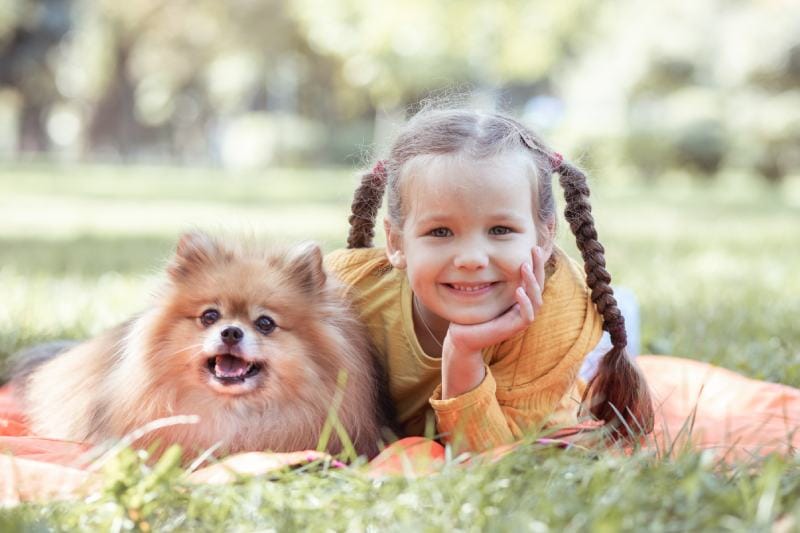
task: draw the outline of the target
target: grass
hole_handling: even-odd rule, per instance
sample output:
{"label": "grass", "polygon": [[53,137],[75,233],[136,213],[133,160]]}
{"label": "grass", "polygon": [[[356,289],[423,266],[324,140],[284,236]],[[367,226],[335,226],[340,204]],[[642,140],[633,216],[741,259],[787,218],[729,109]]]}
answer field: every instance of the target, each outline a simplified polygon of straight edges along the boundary
{"label": "grass", "polygon": [[[656,461],[644,451],[627,458],[614,453],[561,452],[530,446],[493,465],[449,466],[440,474],[418,479],[368,480],[357,469],[337,470],[320,465],[221,487],[189,487],[180,469],[171,464],[154,469],[130,451],[120,456],[106,475],[106,487],[89,501],[22,506],[0,513],[0,531],[20,528],[202,530],[363,530],[367,529],[584,531],[793,530],[800,524],[800,464],[797,459],[773,457],[744,465],[720,466],[701,453],[689,452],[671,460]],[[313,237],[328,251],[344,244],[349,198],[356,181],[351,171],[276,171],[231,176],[215,170],[135,169],[25,165],[0,170],[0,363],[20,347],[45,339],[86,338],[146,306],[147,294],[182,230],[193,227],[248,233],[283,242]],[[594,193],[598,226],[615,282],[633,288],[642,306],[643,350],[702,359],[759,378],[800,386],[800,275],[800,186],[792,182],[780,190],[767,190],[741,177],[730,176],[713,186],[698,186],[682,179],[647,187],[597,183]],[[574,250],[564,225],[558,239],[567,250]]]}
{"label": "grass", "polygon": [[466,468],[451,464],[438,474],[419,478],[398,477],[372,481],[356,469],[332,469],[321,463],[303,469],[278,472],[269,479],[251,478],[226,486],[199,486],[187,484],[180,469],[170,464],[148,468],[130,452],[121,456],[106,472],[106,484],[96,496],[83,501],[19,507],[0,515],[0,527],[49,528],[56,526],[62,530],[247,531],[484,531],[729,531],[793,531],[800,522],[800,480],[797,463],[777,456],[743,467],[717,465],[706,455],[689,453],[667,462],[645,455],[596,454],[528,446],[494,464],[478,464]]}

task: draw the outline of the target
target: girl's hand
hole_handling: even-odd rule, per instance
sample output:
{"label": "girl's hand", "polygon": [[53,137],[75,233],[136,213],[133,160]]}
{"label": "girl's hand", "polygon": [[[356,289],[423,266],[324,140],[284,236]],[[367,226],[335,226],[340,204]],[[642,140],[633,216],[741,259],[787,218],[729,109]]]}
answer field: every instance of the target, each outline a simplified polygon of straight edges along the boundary
{"label": "girl's hand", "polygon": [[507,311],[495,319],[480,324],[468,325],[450,323],[443,345],[442,360],[442,398],[446,399],[460,395],[477,387],[485,377],[481,350],[510,338],[527,328],[534,320],[535,316],[542,304],[542,292],[544,284],[544,255],[540,247],[535,247],[532,251],[532,261],[521,266],[521,286],[516,289],[515,295],[516,303]]}

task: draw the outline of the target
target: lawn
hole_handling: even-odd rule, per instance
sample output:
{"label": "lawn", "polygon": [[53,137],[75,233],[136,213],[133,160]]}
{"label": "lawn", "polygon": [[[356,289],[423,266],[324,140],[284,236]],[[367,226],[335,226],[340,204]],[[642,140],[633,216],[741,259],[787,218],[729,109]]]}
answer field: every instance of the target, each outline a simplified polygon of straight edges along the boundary
{"label": "lawn", "polygon": [[[22,507],[0,513],[0,529],[37,526],[87,530],[136,527],[163,530],[309,529],[532,530],[765,530],[800,527],[800,461],[774,457],[763,463],[721,467],[702,454],[689,453],[670,461],[655,461],[645,452],[626,459],[617,455],[551,451],[529,447],[495,464],[446,468],[442,474],[422,479],[366,480],[356,469],[293,471],[225,487],[188,487],[178,468],[155,472],[132,455],[121,457],[100,496],[83,502]],[[41,340],[90,336],[141,309],[181,230],[198,227],[235,236],[244,233],[280,243],[312,238],[329,251],[344,244],[349,200],[357,178],[348,170],[301,171],[286,169],[232,175],[213,170],[26,165],[0,168],[0,363],[19,348]],[[754,377],[800,386],[800,275],[800,184],[790,183],[780,189],[765,189],[744,178],[730,176],[713,185],[698,185],[680,177],[649,186],[596,183],[594,194],[596,218],[614,282],[634,289],[641,305],[643,351],[700,358]],[[559,243],[574,251],[567,226],[561,225]]]}

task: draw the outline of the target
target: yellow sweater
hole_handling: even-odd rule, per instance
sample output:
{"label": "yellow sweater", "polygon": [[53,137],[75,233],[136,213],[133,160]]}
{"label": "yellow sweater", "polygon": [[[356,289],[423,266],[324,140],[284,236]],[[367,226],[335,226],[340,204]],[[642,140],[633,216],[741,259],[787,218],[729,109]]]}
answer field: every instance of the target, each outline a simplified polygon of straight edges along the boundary
{"label": "yellow sweater", "polygon": [[345,285],[347,296],[352,299],[376,346],[389,378],[389,389],[401,425],[408,435],[424,435],[426,423],[434,413],[437,433],[446,441],[454,442],[459,450],[480,451],[516,440],[529,428],[576,424],[581,385],[576,378],[585,355],[600,341],[601,319],[590,299],[582,273],[574,262],[557,249],[555,269],[545,282],[542,304],[531,327],[512,338],[482,351],[487,375],[478,387],[458,397],[441,400],[441,358],[428,356],[422,349],[415,335],[412,317],[412,293],[405,272],[391,267],[382,248],[332,251],[325,259],[326,265]]}

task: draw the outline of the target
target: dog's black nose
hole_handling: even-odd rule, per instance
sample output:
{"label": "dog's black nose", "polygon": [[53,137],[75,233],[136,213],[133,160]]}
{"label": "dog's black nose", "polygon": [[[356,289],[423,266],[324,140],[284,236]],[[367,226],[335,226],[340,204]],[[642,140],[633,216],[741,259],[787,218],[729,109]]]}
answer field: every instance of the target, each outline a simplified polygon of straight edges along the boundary
{"label": "dog's black nose", "polygon": [[227,345],[231,346],[236,344],[244,337],[244,332],[239,327],[233,326],[228,326],[222,330],[220,334],[223,342]]}

